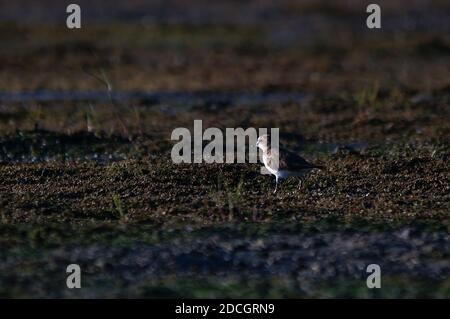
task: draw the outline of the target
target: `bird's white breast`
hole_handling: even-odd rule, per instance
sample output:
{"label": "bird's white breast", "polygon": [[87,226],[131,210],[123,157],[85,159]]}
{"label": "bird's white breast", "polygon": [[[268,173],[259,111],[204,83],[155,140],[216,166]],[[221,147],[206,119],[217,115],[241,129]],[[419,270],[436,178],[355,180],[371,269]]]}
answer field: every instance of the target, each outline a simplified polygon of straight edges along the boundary
{"label": "bird's white breast", "polygon": [[268,171],[274,175],[279,175],[277,174],[278,170],[276,170],[270,167],[268,163],[269,161],[268,157],[267,155],[263,155],[263,162]]}

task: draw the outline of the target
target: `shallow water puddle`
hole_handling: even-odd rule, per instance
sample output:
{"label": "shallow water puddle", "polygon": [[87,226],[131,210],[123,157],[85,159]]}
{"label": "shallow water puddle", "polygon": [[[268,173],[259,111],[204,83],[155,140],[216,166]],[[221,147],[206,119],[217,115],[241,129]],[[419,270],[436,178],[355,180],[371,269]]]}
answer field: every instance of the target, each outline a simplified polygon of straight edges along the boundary
{"label": "shallow water puddle", "polygon": [[[22,135],[12,136],[6,139],[0,140],[0,163],[29,163],[58,162],[81,162],[90,161],[105,164],[133,158],[138,159],[146,154],[136,153],[135,148],[133,154],[129,154],[133,149],[131,141],[119,138],[115,139],[101,138],[97,138],[93,133],[78,133],[71,135],[53,133],[42,131],[42,134],[33,132],[25,132],[31,136]],[[361,152],[368,148],[370,144],[364,143],[352,143],[348,144],[313,142],[308,141],[302,143],[298,149],[301,154],[335,154],[342,151],[357,153]],[[228,156],[225,152],[224,156]]]}
{"label": "shallow water puddle", "polygon": [[127,151],[129,150],[129,140],[119,137],[99,137],[92,133],[79,132],[71,135],[39,130],[36,131],[18,132],[13,135],[7,136],[0,139],[0,163],[33,163],[52,162],[56,161],[63,162],[69,162],[92,161],[100,163],[107,163],[128,159]]}
{"label": "shallow water puddle", "polygon": [[304,98],[304,94],[296,92],[282,92],[260,93],[238,92],[158,92],[136,91],[120,92],[94,91],[46,91],[22,92],[0,92],[0,102],[30,102],[87,101],[95,102],[116,101],[124,102],[129,101],[141,101],[147,104],[164,104],[183,105],[187,107],[191,107],[200,104],[205,105],[209,105],[213,104],[222,106],[239,105],[249,105],[273,103],[301,102]]}

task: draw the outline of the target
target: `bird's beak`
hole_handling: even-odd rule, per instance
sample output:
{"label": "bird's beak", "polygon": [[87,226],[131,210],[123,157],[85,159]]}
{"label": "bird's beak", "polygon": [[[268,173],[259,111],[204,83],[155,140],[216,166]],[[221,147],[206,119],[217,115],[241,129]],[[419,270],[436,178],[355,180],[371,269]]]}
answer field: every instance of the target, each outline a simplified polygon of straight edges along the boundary
{"label": "bird's beak", "polygon": [[259,142],[257,140],[256,147],[260,146],[259,145]]}

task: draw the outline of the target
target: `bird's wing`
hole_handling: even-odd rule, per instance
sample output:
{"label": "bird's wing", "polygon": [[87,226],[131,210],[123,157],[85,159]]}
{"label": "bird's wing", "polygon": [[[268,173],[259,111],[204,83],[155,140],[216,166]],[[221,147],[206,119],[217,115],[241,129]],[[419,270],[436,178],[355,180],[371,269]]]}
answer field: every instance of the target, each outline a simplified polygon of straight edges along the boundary
{"label": "bird's wing", "polygon": [[282,170],[298,171],[300,170],[318,168],[322,168],[321,166],[315,165],[307,161],[303,158],[297,154],[284,148],[280,148],[279,152],[272,150],[270,155],[271,159],[269,166],[275,166],[275,156],[280,153],[279,160],[279,169]]}

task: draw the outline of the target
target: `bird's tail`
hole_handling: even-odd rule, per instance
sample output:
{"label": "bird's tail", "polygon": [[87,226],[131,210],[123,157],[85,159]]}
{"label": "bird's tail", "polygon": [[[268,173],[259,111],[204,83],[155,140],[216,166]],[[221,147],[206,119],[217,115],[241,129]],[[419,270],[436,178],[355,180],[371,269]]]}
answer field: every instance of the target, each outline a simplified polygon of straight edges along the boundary
{"label": "bird's tail", "polygon": [[313,165],[313,168],[323,170],[327,169],[326,168],[326,167],[322,165]]}

